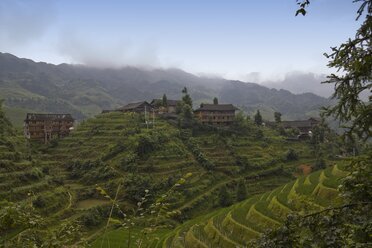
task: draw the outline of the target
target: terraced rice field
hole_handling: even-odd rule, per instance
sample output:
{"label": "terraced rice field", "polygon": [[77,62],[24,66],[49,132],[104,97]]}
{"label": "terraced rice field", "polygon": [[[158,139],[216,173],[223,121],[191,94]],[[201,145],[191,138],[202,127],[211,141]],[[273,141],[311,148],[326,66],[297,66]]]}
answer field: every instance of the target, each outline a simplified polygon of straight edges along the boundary
{"label": "terraced rice field", "polygon": [[225,209],[219,210],[202,218],[197,221],[193,220],[182,225],[165,237],[162,243],[155,247],[242,247],[246,247],[252,239],[256,238],[267,230],[279,227],[289,213],[298,211],[301,208],[310,211],[317,211],[325,208],[329,206],[334,206],[341,203],[338,194],[336,182],[341,178],[347,175],[347,172],[342,170],[336,165],[325,170],[316,172],[304,177],[299,178],[295,181],[284,185],[270,192],[252,197],[242,202]]}
{"label": "terraced rice field", "polygon": [[[49,146],[34,144],[28,147],[24,145],[17,150],[12,149],[8,146],[0,144],[0,199],[19,203],[32,202],[41,215],[46,217],[50,230],[57,230],[62,223],[71,223],[97,208],[110,208],[104,198],[97,193],[97,184],[112,194],[119,182],[130,174],[134,174],[150,178],[152,183],[163,187],[159,194],[166,192],[176,180],[191,172],[191,175],[175,194],[172,199],[168,199],[169,209],[177,211],[172,220],[177,223],[202,215],[207,216],[214,209],[218,208],[218,193],[221,187],[226,186],[235,201],[236,188],[239,181],[244,181],[249,196],[256,195],[273,189],[293,179],[293,172],[298,165],[312,161],[306,143],[296,143],[300,158],[298,162],[283,162],[283,157],[292,144],[264,129],[265,139],[257,140],[252,136],[226,137],[210,132],[192,136],[204,157],[214,165],[214,170],[207,170],[197,159],[192,151],[181,136],[181,130],[164,120],[156,120],[155,127],[147,128],[138,114],[106,113],[85,121],[78,126],[69,136]],[[205,222],[199,221],[193,225],[187,224],[177,229],[177,234],[159,236],[158,244],[173,244],[181,245],[190,240],[203,247],[211,240],[213,245],[221,242],[225,244],[239,244],[257,236],[266,228],[265,223],[269,226],[277,226],[283,219],[284,215],[295,208],[291,199],[311,191],[314,196],[322,195],[333,196],[337,183],[333,175],[343,175],[342,170],[336,169],[297,182],[279,189],[275,193],[262,195],[262,201],[245,201],[218,216],[212,218]],[[142,134],[151,135],[161,135],[162,144],[147,155],[136,159],[135,168],[131,171],[123,165],[125,160],[133,156]],[[102,232],[102,223],[88,230],[87,235],[93,239]],[[70,165],[76,162],[89,164],[79,175]],[[132,206],[124,192],[120,197],[120,204]],[[233,226],[234,233],[241,232],[245,235],[230,235],[225,226]],[[314,201],[313,205],[323,207],[325,202]],[[271,209],[275,209],[276,213],[282,213],[283,216],[271,214]],[[26,144],[23,138],[17,136],[18,142]],[[99,167],[89,167],[94,161]],[[297,185],[301,185],[301,189],[293,190]],[[243,215],[249,216],[251,220],[246,219]],[[17,231],[11,234],[16,237]],[[246,161],[250,166],[245,167]]]}

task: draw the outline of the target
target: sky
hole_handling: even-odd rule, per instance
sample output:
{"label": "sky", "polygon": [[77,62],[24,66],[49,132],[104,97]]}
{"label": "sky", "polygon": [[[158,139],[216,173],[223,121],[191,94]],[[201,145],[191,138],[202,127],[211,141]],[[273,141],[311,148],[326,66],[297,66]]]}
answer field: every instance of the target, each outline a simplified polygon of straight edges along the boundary
{"label": "sky", "polygon": [[0,52],[7,52],[17,56],[56,64],[63,63],[83,64],[98,67],[106,67],[139,66],[151,68],[179,68],[198,75],[216,77],[277,85],[283,84],[286,80],[304,74],[316,81],[331,72],[322,53],[330,51],[330,47],[335,46],[353,36],[360,23],[355,21],[358,4],[353,4],[351,0],[312,0],[305,17],[295,15],[297,7],[296,0],[128,0],[0,0]]}

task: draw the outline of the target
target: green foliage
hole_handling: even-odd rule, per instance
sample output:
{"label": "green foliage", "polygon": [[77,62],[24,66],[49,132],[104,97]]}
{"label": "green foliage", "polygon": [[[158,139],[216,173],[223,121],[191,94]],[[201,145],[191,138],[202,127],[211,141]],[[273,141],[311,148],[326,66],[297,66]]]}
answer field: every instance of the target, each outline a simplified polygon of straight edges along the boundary
{"label": "green foliage", "polygon": [[320,159],[317,159],[313,167],[314,171],[315,170],[325,169],[326,167],[326,163],[324,159],[322,158],[318,158]]}
{"label": "green foliage", "polygon": [[263,122],[262,117],[259,110],[257,110],[256,114],[254,116],[254,121],[257,126],[261,126]]}
{"label": "green foliage", "polygon": [[122,159],[121,158],[120,164],[120,168],[126,172],[135,172],[137,170],[137,166],[136,162],[138,158],[137,154],[133,153],[129,153],[129,154]]}
{"label": "green foliage", "polygon": [[6,117],[4,112],[2,108],[3,102],[4,101],[0,99],[0,136],[1,140],[6,138],[5,137],[5,136],[10,135],[14,135],[14,131],[9,120]]}
{"label": "green foliage", "polygon": [[356,202],[372,202],[372,152],[370,149],[367,153],[358,157],[354,158],[348,166],[347,169],[353,172],[343,179],[343,183],[339,186],[343,196],[351,203]]}
{"label": "green foliage", "polygon": [[207,170],[213,170],[215,167],[215,165],[205,157],[205,156],[196,142],[191,138],[184,141],[187,146],[194,156],[197,161]]}
{"label": "green foliage", "polygon": [[247,197],[247,191],[246,186],[244,182],[245,181],[239,181],[238,185],[237,194],[237,200],[240,201],[245,200]]}
{"label": "green foliage", "polygon": [[282,114],[279,112],[274,112],[274,118],[276,123],[280,123],[281,122],[281,118]]}
{"label": "green foliage", "polygon": [[289,161],[294,161],[298,160],[298,156],[297,152],[293,149],[289,149],[286,154],[286,160]]}
{"label": "green foliage", "polygon": [[105,214],[102,208],[98,207],[97,207],[87,212],[83,213],[81,217],[79,217],[79,221],[85,226],[89,228],[92,228],[101,224],[104,220]]}
{"label": "green foliage", "polygon": [[162,101],[162,106],[167,107],[168,103],[167,105],[167,98],[166,94],[163,94]]}
{"label": "green foliage", "polygon": [[304,16],[305,16],[307,12],[306,9],[307,6],[310,5],[310,0],[296,0],[298,5],[299,5],[299,9],[297,10],[295,16],[296,14],[296,16],[300,14]]}
{"label": "green foliage", "polygon": [[182,90],[183,97],[181,102],[177,103],[176,112],[179,114],[178,121],[180,127],[185,128],[193,126],[194,122],[194,116],[192,106],[192,101],[191,97],[188,93],[188,91],[186,87]]}
{"label": "green foliage", "polygon": [[109,166],[105,166],[101,160],[91,161],[90,160],[84,161],[77,160],[75,161],[69,162],[66,166],[69,171],[70,171],[70,175],[71,179],[80,179],[82,183],[97,182],[101,180],[108,179],[115,177],[116,175],[115,171],[110,167]]}
{"label": "green foliage", "polygon": [[[360,138],[366,140],[371,136],[371,132],[372,121],[370,117],[371,109],[371,97],[365,102],[361,97],[362,93],[370,91],[372,87],[372,64],[370,48],[372,33],[372,0],[357,0],[353,2],[361,2],[360,6],[357,12],[357,21],[361,16],[365,17],[364,21],[356,32],[355,37],[336,47],[332,47],[331,53],[325,55],[329,60],[328,67],[336,69],[339,75],[332,73],[324,83],[330,83],[335,85],[335,91],[332,97],[338,101],[335,105],[325,108],[323,114],[326,116],[332,116],[344,123],[347,130],[346,135],[351,137],[355,134]],[[297,10],[296,15],[301,14],[305,16],[306,12],[305,8],[310,4],[310,0],[306,0],[298,3],[300,8]],[[363,16],[364,11],[367,13]]]}
{"label": "green foliage", "polygon": [[218,103],[218,98],[216,97],[214,97],[213,102],[213,104],[217,105]]}
{"label": "green foliage", "polygon": [[233,200],[230,193],[227,190],[226,186],[222,186],[220,189],[219,194],[219,202],[220,206],[225,207],[226,207],[232,204],[233,202]]}
{"label": "green foliage", "polygon": [[231,129],[231,130],[236,131],[242,134],[247,134],[253,131],[255,128],[252,123],[248,116],[245,116],[243,112],[241,112],[241,111],[237,113],[235,117],[235,122],[232,124]]}
{"label": "green foliage", "polygon": [[350,39],[337,47],[333,47],[331,54],[325,54],[326,57],[330,59],[328,66],[342,72],[338,75],[334,74],[329,75],[328,80],[324,83],[330,83],[335,85],[335,91],[332,97],[338,100],[336,105],[326,108],[324,114],[327,116],[333,116],[343,122],[347,128],[347,134],[350,138],[354,134],[365,140],[372,136],[372,132],[371,128],[372,124],[371,113],[372,107],[371,103],[372,99],[369,95],[369,99],[366,103],[361,97],[361,93],[372,90],[372,63],[370,47],[372,42],[372,0],[361,0],[356,2],[362,2],[358,11],[357,20],[363,15],[364,10],[366,10],[365,20],[357,31],[354,39]]}
{"label": "green foliage", "polygon": [[304,215],[289,215],[283,226],[276,230],[267,233],[259,239],[250,244],[255,247],[338,247],[368,247],[372,240],[370,234],[372,230],[372,218],[370,214],[372,210],[372,203],[371,162],[372,157],[370,153],[369,155],[357,158],[350,164],[351,173],[343,179],[340,189],[346,202],[344,205],[329,208]]}
{"label": "green foliage", "polygon": [[120,141],[113,146],[111,147],[110,148],[109,152],[105,154],[102,158],[103,161],[107,161],[107,160],[111,159],[120,153],[126,150],[126,148],[124,144]]}
{"label": "green foliage", "polygon": [[146,190],[153,192],[155,192],[154,189],[154,182],[152,178],[148,176],[144,176],[132,173],[127,175],[124,180],[124,186],[126,197],[130,200],[135,203],[141,200],[143,196],[143,192]]}
{"label": "green foliage", "polygon": [[30,204],[26,203],[21,204],[17,204],[9,202],[0,202],[1,206],[0,211],[0,234],[3,234],[12,229],[17,228],[35,228],[41,225],[43,219],[38,215],[36,213]]}

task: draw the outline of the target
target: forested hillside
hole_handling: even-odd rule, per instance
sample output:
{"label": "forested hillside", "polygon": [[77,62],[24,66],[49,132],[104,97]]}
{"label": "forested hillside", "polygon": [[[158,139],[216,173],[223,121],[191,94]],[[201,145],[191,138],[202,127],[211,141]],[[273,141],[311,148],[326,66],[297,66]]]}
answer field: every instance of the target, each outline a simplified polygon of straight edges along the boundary
{"label": "forested hillside", "polygon": [[177,69],[159,69],[149,70],[131,67],[127,67],[120,69],[103,69],[91,68],[79,65],[70,65],[66,64],[56,65],[35,62],[31,60],[18,58],[10,54],[0,53],[0,98],[5,99],[5,109],[8,116],[17,126],[21,126],[26,112],[37,112],[54,113],[58,112],[71,113],[78,121],[99,113],[104,109],[111,109],[129,102],[146,100],[150,101],[154,98],[160,98],[165,92],[169,99],[180,99],[180,89],[186,86],[190,89],[190,93],[196,105],[202,102],[210,102],[214,97],[218,97],[221,103],[233,103],[249,114],[261,109],[265,119],[273,119],[273,113],[277,111],[283,113],[283,118],[290,119],[303,118],[309,115],[317,115],[319,108],[329,104],[329,100],[310,93],[297,95],[285,90],[270,89],[253,83],[199,77]]}

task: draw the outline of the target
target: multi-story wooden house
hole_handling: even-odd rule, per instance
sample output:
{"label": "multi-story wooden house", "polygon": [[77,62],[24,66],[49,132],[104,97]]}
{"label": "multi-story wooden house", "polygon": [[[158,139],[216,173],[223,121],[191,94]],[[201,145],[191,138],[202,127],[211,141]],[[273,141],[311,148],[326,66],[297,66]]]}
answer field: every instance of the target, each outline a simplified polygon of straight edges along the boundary
{"label": "multi-story wooden house", "polygon": [[70,114],[47,114],[27,113],[26,118],[24,121],[24,133],[27,138],[31,140],[38,140],[47,143],[51,140],[55,138],[61,138],[69,135],[70,131],[73,126],[74,120]]}
{"label": "multi-story wooden house", "polygon": [[235,113],[238,108],[237,108],[231,104],[201,104],[199,108],[194,111],[195,116],[197,117],[202,124],[221,125],[228,125],[234,122],[235,120]]}

